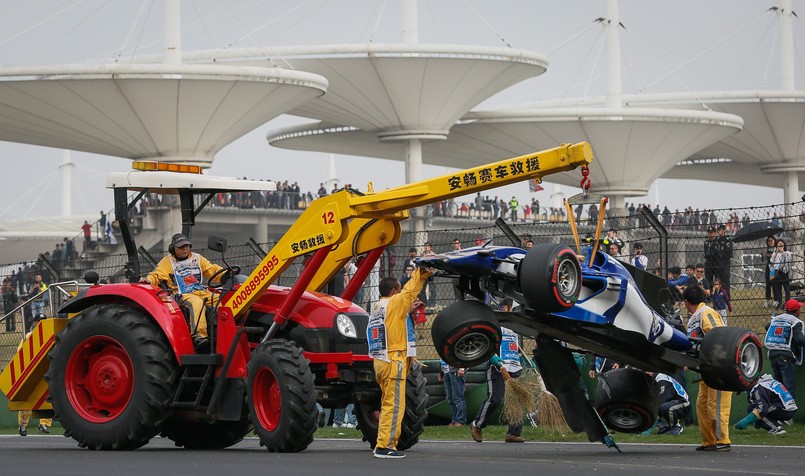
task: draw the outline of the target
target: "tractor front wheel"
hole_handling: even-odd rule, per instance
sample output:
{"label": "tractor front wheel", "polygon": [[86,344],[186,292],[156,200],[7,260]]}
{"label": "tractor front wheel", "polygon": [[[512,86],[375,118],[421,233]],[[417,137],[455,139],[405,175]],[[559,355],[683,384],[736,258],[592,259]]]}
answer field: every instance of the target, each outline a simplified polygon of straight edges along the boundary
{"label": "tractor front wheel", "polygon": [[137,310],[121,305],[99,305],[70,320],[66,329],[56,336],[55,346],[49,354],[50,368],[45,378],[49,387],[48,399],[53,405],[56,419],[60,421],[65,430],[65,435],[74,438],[81,447],[102,450],[129,450],[141,447],[160,431],[165,420],[170,414],[170,401],[174,394],[178,368],[168,341],[157,325],[149,318]]}
{"label": "tractor front wheel", "polygon": [[250,418],[262,445],[272,452],[298,452],[307,448],[313,440],[313,435],[317,428],[316,393],[313,376],[309,368],[309,362],[303,357],[301,349],[290,342],[283,340],[271,340],[261,345],[252,352],[248,367],[247,389]]}

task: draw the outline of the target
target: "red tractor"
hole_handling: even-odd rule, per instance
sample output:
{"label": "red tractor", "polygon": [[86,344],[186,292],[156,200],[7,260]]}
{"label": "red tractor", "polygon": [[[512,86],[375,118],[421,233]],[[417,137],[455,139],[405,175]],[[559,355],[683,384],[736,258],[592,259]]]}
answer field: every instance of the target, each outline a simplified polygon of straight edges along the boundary
{"label": "red tractor", "polygon": [[[397,242],[409,208],[589,164],[593,157],[588,143],[581,143],[523,156],[376,193],[344,190],[314,201],[247,277],[240,274],[240,267],[226,263],[226,239],[210,235],[208,249],[220,253],[225,268],[206,283],[213,295],[205,311],[211,345],[206,352],[195,350],[191,337],[188,313],[169,291],[143,283],[138,251],[127,223],[127,211],[147,192],[179,193],[184,234],[190,236],[196,216],[217,192],[267,189],[268,182],[220,179],[195,173],[143,170],[111,175],[106,186],[114,189],[115,212],[129,259],[124,271],[129,283],[98,285],[96,272],[86,275],[92,285],[82,289],[58,310],[58,316],[41,321],[19,353],[0,376],[0,388],[7,394],[11,410],[31,409],[42,415],[51,413],[83,448],[118,450],[138,448],[160,434],[187,448],[223,448],[233,445],[254,430],[269,451],[298,452],[307,448],[317,427],[317,401],[326,407],[341,408],[352,402],[364,440],[375,446],[381,393],[375,379],[366,339],[367,311],[350,302],[387,246]],[[406,410],[398,449],[413,447],[423,431],[426,414],[425,378],[417,364],[409,372],[406,390]],[[344,292],[338,297],[319,292],[352,256],[366,255]],[[296,258],[307,255],[303,270],[291,288],[271,285]],[[468,174],[491,177],[483,182],[462,183],[455,180]],[[485,172],[502,168],[520,173],[490,175]],[[141,169],[158,169],[162,164],[135,164]],[[127,194],[140,191],[130,202]]]}

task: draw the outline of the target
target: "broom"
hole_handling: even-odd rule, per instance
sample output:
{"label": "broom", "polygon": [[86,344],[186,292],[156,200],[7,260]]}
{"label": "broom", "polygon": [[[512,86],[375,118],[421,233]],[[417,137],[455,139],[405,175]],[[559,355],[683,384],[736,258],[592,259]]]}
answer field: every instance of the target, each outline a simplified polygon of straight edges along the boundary
{"label": "broom", "polygon": [[545,389],[544,382],[539,374],[534,371],[532,373],[537,381],[540,391],[538,395],[537,408],[537,414],[539,418],[539,423],[543,426],[550,429],[561,432],[565,432],[569,431],[569,426],[565,419],[563,411],[557,397],[553,394]]}
{"label": "broom", "polygon": [[529,365],[524,371],[524,375],[517,379],[513,379],[505,369],[501,369],[505,382],[504,403],[502,413],[502,419],[507,422],[521,422],[527,416],[533,425],[538,426],[532,415],[537,414],[539,424],[543,427],[562,432],[569,430],[560,405],[555,395],[545,389],[544,383],[541,377],[537,372],[533,363],[526,356],[526,360]]}
{"label": "broom", "polygon": [[508,423],[513,424],[521,422],[528,414],[532,414],[537,411],[536,396],[538,389],[534,384],[534,381],[530,381],[524,378],[518,379],[513,379],[505,367],[501,367],[501,372],[505,383],[504,400],[501,415],[502,420]]}

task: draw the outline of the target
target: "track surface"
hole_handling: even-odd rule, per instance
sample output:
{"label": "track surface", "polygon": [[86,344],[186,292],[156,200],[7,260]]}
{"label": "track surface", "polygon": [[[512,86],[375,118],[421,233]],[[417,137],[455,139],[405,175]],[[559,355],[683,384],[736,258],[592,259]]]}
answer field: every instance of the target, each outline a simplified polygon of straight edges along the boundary
{"label": "track surface", "polygon": [[158,437],[140,450],[125,452],[96,452],[78,448],[74,440],[60,436],[0,436],[0,473],[7,475],[41,473],[49,475],[125,476],[158,475],[318,475],[388,476],[463,475],[533,474],[552,475],[635,475],[646,476],[703,474],[726,475],[758,474],[781,475],[803,474],[805,462],[805,447],[735,447],[728,453],[697,453],[692,445],[623,444],[624,455],[598,444],[574,443],[531,443],[519,444],[430,441],[419,442],[402,460],[381,460],[373,458],[367,444],[356,440],[316,440],[306,451],[295,454],[270,453],[261,448],[255,438],[248,438],[234,447],[219,451],[188,451],[174,447],[171,441]]}

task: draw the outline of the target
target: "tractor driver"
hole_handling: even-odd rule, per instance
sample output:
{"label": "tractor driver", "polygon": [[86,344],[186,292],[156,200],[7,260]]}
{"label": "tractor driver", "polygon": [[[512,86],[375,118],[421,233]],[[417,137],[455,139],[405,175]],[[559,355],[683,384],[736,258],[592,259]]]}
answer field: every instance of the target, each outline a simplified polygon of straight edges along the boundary
{"label": "tractor driver", "polygon": [[169,255],[162,258],[155,268],[146,278],[151,285],[158,286],[164,281],[179,298],[179,301],[189,304],[192,310],[191,315],[193,320],[190,325],[194,346],[199,349],[209,345],[206,320],[203,314],[205,302],[211,298],[212,294],[204,285],[202,280],[207,279],[222,269],[219,265],[214,264],[199,254],[191,251],[192,243],[184,234],[178,233],[173,236],[168,247]]}

